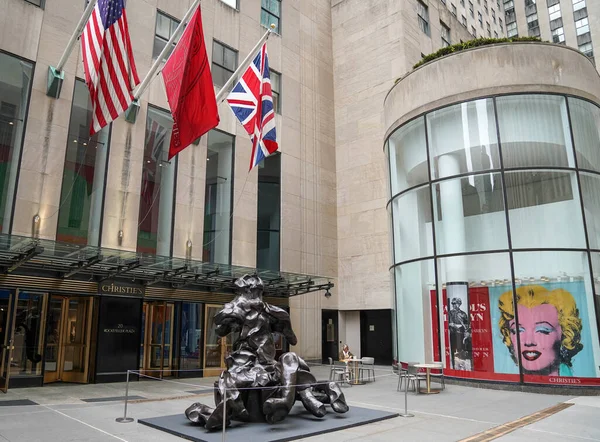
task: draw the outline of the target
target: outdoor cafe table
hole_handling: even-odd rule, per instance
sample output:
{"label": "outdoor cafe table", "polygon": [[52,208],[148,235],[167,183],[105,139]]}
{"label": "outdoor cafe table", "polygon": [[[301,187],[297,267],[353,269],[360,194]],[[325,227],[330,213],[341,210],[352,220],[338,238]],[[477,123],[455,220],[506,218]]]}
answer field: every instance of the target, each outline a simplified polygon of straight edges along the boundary
{"label": "outdoor cafe table", "polygon": [[426,363],[414,364],[414,367],[418,368],[422,368],[426,370],[426,380],[427,390],[422,392],[419,388],[419,393],[428,394],[438,394],[442,389],[431,389],[431,369],[440,369],[444,366],[440,363],[433,363]]}
{"label": "outdoor cafe table", "polygon": [[358,368],[359,362],[362,362],[362,359],[352,358],[341,360],[347,364],[351,363],[353,367],[352,373],[352,377],[350,383],[353,385],[364,385],[364,382],[360,381],[358,375]]}

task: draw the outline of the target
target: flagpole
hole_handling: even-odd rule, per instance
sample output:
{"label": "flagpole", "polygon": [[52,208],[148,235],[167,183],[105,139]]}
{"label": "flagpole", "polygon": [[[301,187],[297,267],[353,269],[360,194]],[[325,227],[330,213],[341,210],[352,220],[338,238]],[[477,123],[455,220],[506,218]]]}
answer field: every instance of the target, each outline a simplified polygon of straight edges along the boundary
{"label": "flagpole", "polygon": [[63,68],[67,61],[75,45],[76,41],[82,33],[85,26],[95,7],[97,0],[91,0],[88,4],[83,14],[80,19],[75,30],[70,39],[64,52],[55,69],[60,72]]}
{"label": "flagpole", "polygon": [[56,67],[49,66],[47,86],[47,95],[58,98],[64,77],[63,68],[67,61],[78,39],[82,33],[84,28],[96,5],[97,0],[90,0],[73,33],[70,38],[60,59]]}
{"label": "flagpole", "polygon": [[219,91],[216,96],[217,105],[219,104],[224,100],[227,93],[232,85],[236,80],[240,73],[246,70],[258,50],[262,45],[269,37],[275,28],[275,24],[271,24],[269,29],[265,33],[255,46],[248,54],[242,62],[237,69],[230,77],[225,84]]}
{"label": "flagpole", "polygon": [[148,72],[146,76],[134,92],[133,96],[135,101],[138,101],[148,87],[154,76],[162,71],[163,66],[164,68],[163,60],[167,54],[172,48],[172,44],[174,43],[175,39],[179,37],[189,19],[195,11],[201,0],[195,0],[182,19],[180,23]]}

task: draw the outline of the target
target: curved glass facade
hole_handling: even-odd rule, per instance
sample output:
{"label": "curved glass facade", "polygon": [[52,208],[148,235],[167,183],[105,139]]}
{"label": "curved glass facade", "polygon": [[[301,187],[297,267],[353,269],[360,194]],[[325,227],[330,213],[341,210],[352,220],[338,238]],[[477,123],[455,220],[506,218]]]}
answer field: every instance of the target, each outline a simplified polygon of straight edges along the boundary
{"label": "curved glass facade", "polygon": [[440,108],[410,121],[391,133],[384,147],[389,160],[391,198],[388,204],[392,224],[395,295],[396,358],[403,362],[442,360],[448,376],[497,381],[563,385],[600,385],[600,348],[598,339],[600,299],[597,295],[600,285],[600,107],[582,99],[559,95],[523,94],[480,99]]}

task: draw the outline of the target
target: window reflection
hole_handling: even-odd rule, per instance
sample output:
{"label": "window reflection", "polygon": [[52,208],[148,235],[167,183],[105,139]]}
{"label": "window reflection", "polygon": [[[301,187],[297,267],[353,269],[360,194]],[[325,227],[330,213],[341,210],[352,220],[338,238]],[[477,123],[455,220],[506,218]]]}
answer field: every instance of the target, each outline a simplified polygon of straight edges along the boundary
{"label": "window reflection", "polygon": [[89,92],[84,82],[76,79],[74,90],[62,183],[61,201],[58,219],[57,240],[79,244],[95,246],[99,245],[101,217],[104,189],[104,181],[108,155],[108,144],[110,129],[110,125],[90,137],[89,133],[93,117]]}
{"label": "window reflection", "polygon": [[27,109],[34,66],[30,63],[0,52],[0,228],[2,233],[10,233],[10,224],[16,187],[16,179],[23,139],[23,132],[26,119]]}
{"label": "window reflection", "polygon": [[226,264],[230,263],[231,221],[233,182],[233,160],[234,136],[213,129],[208,135],[208,142],[204,212],[205,216],[204,223],[203,261]]}
{"label": "window reflection", "polygon": [[574,167],[574,161],[565,98],[561,96],[537,95],[520,95],[496,98],[504,167],[549,166]]}
{"label": "window reflection", "polygon": [[181,330],[180,353],[180,368],[183,370],[198,370],[202,369],[202,346],[201,342],[203,322],[203,304],[197,303],[182,303]]}
{"label": "window reflection", "polygon": [[172,223],[175,182],[175,172],[177,165],[177,156],[168,162],[168,153],[173,122],[169,113],[149,106],[146,122],[145,146],[144,151],[138,225],[138,238],[137,251],[167,256],[171,254]]}
{"label": "window reflection", "polygon": [[463,103],[435,111],[427,115],[427,121],[429,145],[433,178],[441,178],[466,173],[500,168],[495,117],[492,99]]}

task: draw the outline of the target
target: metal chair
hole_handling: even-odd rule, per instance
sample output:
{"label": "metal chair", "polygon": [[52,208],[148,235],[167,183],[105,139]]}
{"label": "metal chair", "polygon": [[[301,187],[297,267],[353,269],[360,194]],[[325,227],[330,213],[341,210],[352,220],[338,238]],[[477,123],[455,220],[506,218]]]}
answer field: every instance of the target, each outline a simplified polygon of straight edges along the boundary
{"label": "metal chair", "polygon": [[342,382],[344,382],[345,378],[346,368],[338,365],[338,366],[334,365],[333,359],[330,357],[328,358],[330,367],[329,381],[334,380]]}
{"label": "metal chair", "polygon": [[408,363],[399,361],[397,365],[397,370],[399,378],[398,380],[397,391],[400,391],[402,387],[402,383],[405,381],[408,382]]}
{"label": "metal chair", "polygon": [[375,381],[375,379],[374,358],[370,357],[363,357],[361,366],[359,368],[359,378],[362,382],[363,378],[363,373],[366,371],[367,375],[369,382],[371,378],[371,371],[373,376],[373,381]]}
{"label": "metal chair", "polygon": [[413,389],[417,394],[420,390],[420,381],[426,381],[426,376],[421,372],[419,368],[413,365],[418,363],[413,362],[408,364],[407,371],[407,377],[406,382],[408,382],[408,386],[410,386],[411,381],[413,385]]}

